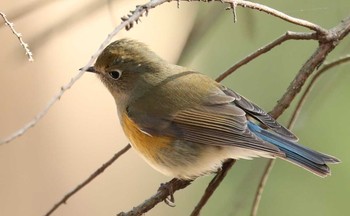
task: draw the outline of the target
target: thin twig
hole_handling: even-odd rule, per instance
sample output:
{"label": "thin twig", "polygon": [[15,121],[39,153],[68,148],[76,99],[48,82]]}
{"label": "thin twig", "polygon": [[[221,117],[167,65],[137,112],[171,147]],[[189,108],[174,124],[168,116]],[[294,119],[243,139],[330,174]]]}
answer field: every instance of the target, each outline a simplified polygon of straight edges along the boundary
{"label": "thin twig", "polygon": [[318,36],[314,33],[308,33],[294,32],[288,31],[283,35],[266,45],[260,48],[243,59],[236,63],[226,71],[219,76],[216,80],[216,81],[220,82],[239,68],[244,65],[263,54],[269,51],[275,47],[288,40],[316,40]]}
{"label": "thin twig", "polygon": [[349,63],[350,59],[350,55],[347,55],[328,63],[325,63],[315,74],[312,78],[310,82],[307,86],[300,99],[299,100],[297,106],[296,104],[296,108],[292,114],[289,124],[294,124],[294,123],[299,115],[301,108],[305,102],[307,97],[311,91],[313,89],[312,88],[320,76],[330,69],[341,64],[345,63]]}
{"label": "thin twig", "polygon": [[316,24],[312,23],[308,21],[290,16],[284,13],[277,10],[261,4],[243,0],[215,0],[222,2],[227,3],[231,5],[233,4],[236,6],[240,6],[244,8],[249,8],[257,10],[279,18],[288,22],[301,26],[305,27],[309,29],[317,32],[321,34],[327,34],[328,30],[325,29]]}
{"label": "thin twig", "polygon": [[28,44],[23,41],[22,34],[17,32],[14,27],[14,24],[10,22],[9,21],[4,13],[0,12],[1,17],[3,18],[5,23],[11,30],[13,34],[17,37],[19,41],[21,46],[22,46],[25,51],[26,56],[27,54],[28,60],[30,62],[34,61],[32,52],[30,50]]}
{"label": "thin twig", "polygon": [[[301,19],[293,17],[277,10],[261,4],[248,1],[244,0],[214,0],[222,3],[226,3],[230,5],[230,8],[234,10],[236,6],[240,6],[244,8],[248,8],[260,11],[276,17],[293,24],[307,28],[316,32],[322,35],[324,35],[328,34],[328,30],[323,28],[320,26],[311,22]],[[190,0],[193,1],[202,1],[206,2],[208,0]],[[236,12],[234,12],[234,18],[236,21],[237,17],[236,16]],[[187,0],[182,0],[185,1],[189,1]]]}
{"label": "thin twig", "polygon": [[[350,60],[350,55],[348,55],[326,64],[320,69],[315,74],[312,78],[310,82],[300,98],[297,105],[294,110],[288,123],[288,124],[287,128],[292,129],[295,124],[297,118],[305,102],[307,97],[311,91],[312,88],[320,76],[330,69],[334,67],[344,63],[348,63]],[[252,216],[256,216],[261,199],[263,191],[270,173],[274,165],[275,161],[274,159],[270,159],[266,166],[259,183],[256,193],[252,208],[251,215]]]}
{"label": "thin twig", "polygon": [[49,216],[50,215],[62,205],[66,203],[68,199],[83,188],[103,172],[112,164],[122,155],[128,151],[131,147],[131,145],[129,144],[122,149],[118,152],[110,159],[106,162],[99,168],[93,173],[85,180],[81,183],[74,189],[70,192],[68,193],[57,203],[45,214],[45,216]]}
{"label": "thin twig", "polygon": [[237,160],[229,159],[223,163],[222,168],[211,181],[207,187],[199,202],[198,202],[196,206],[190,215],[193,216],[201,215],[200,214],[200,212],[214,192],[218,187],[221,183],[229,171],[236,161]]}
{"label": "thin twig", "polygon": [[146,4],[139,6],[134,10],[132,14],[128,15],[128,18],[123,20],[107,37],[103,42],[98,49],[92,56],[86,65],[82,68],[80,72],[70,80],[70,82],[61,87],[60,91],[51,99],[45,108],[34,117],[31,121],[8,137],[0,141],[0,145],[3,144],[8,143],[12,141],[22,135],[37,124],[48,112],[51,108],[62,96],[68,89],[72,87],[75,82],[83,75],[85,70],[92,65],[95,60],[116,34],[124,28],[128,29],[132,28],[134,22],[136,22],[143,14],[148,13],[148,10],[168,1],[166,0],[153,0]]}

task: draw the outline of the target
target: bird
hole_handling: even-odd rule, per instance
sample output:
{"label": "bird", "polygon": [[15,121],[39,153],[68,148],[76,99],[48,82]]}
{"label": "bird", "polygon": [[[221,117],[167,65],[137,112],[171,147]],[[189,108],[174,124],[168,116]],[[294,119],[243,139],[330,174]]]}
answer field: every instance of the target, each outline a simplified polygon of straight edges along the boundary
{"label": "bird", "polygon": [[331,172],[327,164],[335,164],[341,162],[337,158],[311,149],[298,143],[298,138],[290,131],[257,105],[224,85],[197,71],[167,62],[152,51],[143,43],[135,40],[123,38],[110,43],[101,53],[93,66],[89,67],[84,71],[95,73],[107,88],[115,100],[119,120],[125,134],[132,146],[147,163],[156,170],[168,176],[186,180],[192,180],[198,177],[217,172],[227,159],[250,159],[258,157],[269,158],[279,158],[303,168],[318,176],[323,177],[329,176]]}

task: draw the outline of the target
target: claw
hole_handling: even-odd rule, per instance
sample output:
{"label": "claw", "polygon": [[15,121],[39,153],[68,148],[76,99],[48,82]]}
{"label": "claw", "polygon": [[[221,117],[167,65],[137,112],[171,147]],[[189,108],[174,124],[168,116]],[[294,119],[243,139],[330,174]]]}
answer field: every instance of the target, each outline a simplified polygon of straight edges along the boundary
{"label": "claw", "polygon": [[164,198],[164,203],[171,207],[175,207],[176,205],[175,206],[175,201],[173,193],[173,189],[171,185],[162,183],[161,184],[158,190],[158,191],[163,190],[167,190],[169,195],[165,200]]}

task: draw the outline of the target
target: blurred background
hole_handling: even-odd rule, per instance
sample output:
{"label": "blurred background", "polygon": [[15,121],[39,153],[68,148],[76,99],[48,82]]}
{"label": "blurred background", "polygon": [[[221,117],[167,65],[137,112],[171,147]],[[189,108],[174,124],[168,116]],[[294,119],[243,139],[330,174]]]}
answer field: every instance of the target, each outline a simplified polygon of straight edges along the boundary
{"label": "blurred background", "polygon": [[[120,128],[113,99],[94,75],[86,74],[72,87],[38,124],[24,135],[9,144],[0,146],[0,216],[43,215],[60,199],[128,143]],[[146,1],[108,0],[77,0],[73,1],[61,0],[1,0],[0,11],[4,12],[29,45],[36,61],[29,63],[17,39],[0,20],[0,139],[19,129],[36,115],[71,77],[78,73],[78,69],[86,64],[105,38],[128,12]],[[350,64],[342,64],[322,76],[309,97],[293,130],[299,137],[302,143],[314,149],[339,157],[343,163],[331,167],[333,175],[325,179],[321,179],[291,164],[278,160],[266,185],[258,215],[347,215],[349,211],[350,177],[349,141]],[[124,37],[133,38],[143,42],[165,59],[200,71],[214,78],[247,55],[288,31],[308,31],[268,15],[248,9],[237,8],[238,22],[233,24],[232,11],[225,11],[226,5],[219,3],[180,2],[180,8],[173,2],[164,4],[150,11],[148,17],[143,17],[141,22],[129,31],[122,30],[115,39]],[[161,183],[170,180],[147,165],[134,151],[130,150],[101,175],[56,211],[53,215],[114,215],[121,211],[127,211],[155,193]],[[318,46],[316,41],[289,41],[241,68],[222,83],[247,97],[268,111],[272,109],[302,65]],[[267,160],[257,159],[252,161],[241,160],[232,168],[227,177],[202,211],[202,215],[248,215],[260,177]],[[290,15],[314,22],[326,28],[334,27],[343,18],[350,15],[350,5],[347,0],[331,1],[322,0],[270,1],[258,1]],[[162,202],[146,215],[188,215],[198,201],[212,176],[198,178],[191,186],[175,194],[176,208],[171,208]],[[327,57],[328,62],[350,53],[350,36]],[[280,122],[286,124],[295,103],[281,118]]]}

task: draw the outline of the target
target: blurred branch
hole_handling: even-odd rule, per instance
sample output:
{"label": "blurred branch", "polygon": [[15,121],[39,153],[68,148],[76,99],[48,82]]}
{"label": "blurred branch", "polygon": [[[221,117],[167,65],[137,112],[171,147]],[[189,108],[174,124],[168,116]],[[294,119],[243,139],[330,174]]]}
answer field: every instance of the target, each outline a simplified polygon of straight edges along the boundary
{"label": "blurred branch", "polygon": [[86,4],[87,5],[82,4],[82,7],[75,11],[74,10],[71,14],[65,13],[63,18],[56,23],[53,24],[42,32],[41,31],[38,35],[31,39],[30,43],[34,50],[39,48],[39,47],[44,45],[51,37],[56,35],[68,27],[79,21],[83,18],[87,16],[91,16],[92,13],[97,11],[101,8],[106,5],[106,1],[93,0]]}
{"label": "blurred branch", "polygon": [[264,188],[267,182],[269,176],[275,163],[275,159],[269,159],[267,164],[266,165],[261,178],[259,182],[257,190],[255,195],[251,212],[251,216],[256,216],[259,206]]}
{"label": "blurred branch", "polygon": [[206,11],[202,13],[209,14],[211,15],[209,16],[206,15],[202,16],[197,14],[197,16],[187,37],[187,39],[180,54],[179,53],[179,58],[176,62],[180,65],[182,65],[185,60],[186,60],[188,56],[192,56],[190,52],[198,41],[202,39],[216,24],[219,20],[220,16],[222,16],[222,8],[216,7],[211,7]]}
{"label": "blurred branch", "polygon": [[[23,6],[18,4],[19,9],[17,9],[8,13],[8,16],[7,16],[10,20],[15,21],[18,19],[23,17],[35,11],[36,10],[40,9],[48,4],[58,0],[37,0],[35,1],[26,1],[26,5]],[[0,29],[2,26],[4,25],[0,25]]]}
{"label": "blurred branch", "polygon": [[89,178],[88,178],[76,187],[75,189],[68,193],[57,203],[45,214],[45,216],[49,216],[50,215],[62,205],[66,203],[68,199],[83,188],[103,172],[104,172],[106,168],[107,168],[112,164],[122,155],[128,151],[131,147],[131,145],[129,144],[122,149],[118,152],[110,159],[106,162],[98,169],[93,173],[91,174]]}
{"label": "blurred branch", "polygon": [[17,32],[14,27],[14,24],[10,22],[9,21],[4,13],[0,12],[0,15],[3,19],[6,25],[10,28],[13,33],[18,39],[20,43],[20,44],[23,48],[25,51],[26,56],[27,54],[28,59],[30,62],[34,61],[32,53],[29,48],[28,44],[24,42],[22,38],[22,34]]}

